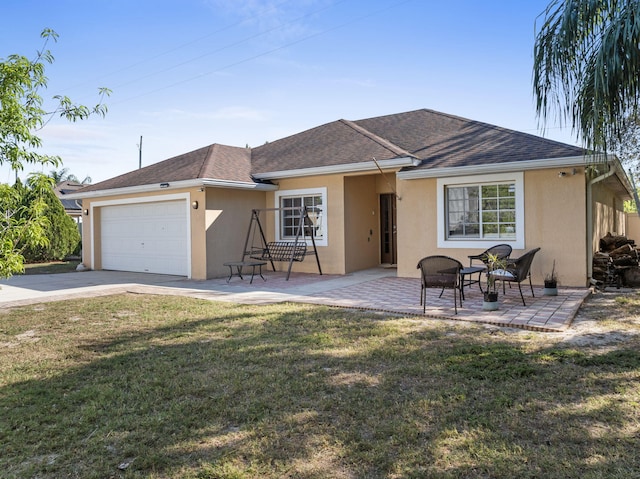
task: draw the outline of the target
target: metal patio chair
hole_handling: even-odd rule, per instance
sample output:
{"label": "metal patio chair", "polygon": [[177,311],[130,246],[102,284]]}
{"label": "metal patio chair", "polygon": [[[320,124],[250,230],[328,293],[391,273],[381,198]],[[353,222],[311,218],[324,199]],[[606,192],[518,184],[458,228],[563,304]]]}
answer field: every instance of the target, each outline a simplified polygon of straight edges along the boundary
{"label": "metal patio chair", "polygon": [[504,287],[505,283],[517,283],[521,297],[524,306],[526,306],[520,283],[528,278],[529,280],[532,296],[535,297],[531,279],[530,268],[535,255],[540,249],[539,247],[529,251],[518,258],[508,260],[508,264],[506,269],[492,271],[488,273],[497,281],[503,281],[503,295],[505,291]]}
{"label": "metal patio chair", "polygon": [[487,266],[488,260],[488,255],[491,254],[496,255],[498,259],[503,259],[508,258],[512,252],[512,247],[508,244],[499,244],[492,247],[477,255],[469,255],[470,262],[468,266],[473,267],[475,261],[477,265],[480,261],[484,266]]}
{"label": "metal patio chair", "polygon": [[[464,290],[464,286],[470,286],[474,284],[478,284],[480,291],[483,292],[481,281],[483,272],[484,273],[488,270],[489,254],[495,255],[499,260],[509,258],[513,248],[507,244],[498,244],[477,255],[469,255],[469,267],[466,267],[461,270],[460,288],[463,301],[465,299]],[[477,280],[473,276],[477,274]]]}
{"label": "metal patio chair", "polygon": [[[458,305],[457,293],[459,289],[460,270],[462,269],[462,265],[458,260],[449,257],[437,255],[438,256],[429,256],[421,259],[416,267],[421,270],[421,305],[423,305],[423,313],[426,313],[426,288],[442,288],[439,297],[441,297],[445,289],[453,289],[454,295],[454,307],[456,315],[457,313],[457,303]],[[462,297],[460,297],[460,304],[462,307]]]}

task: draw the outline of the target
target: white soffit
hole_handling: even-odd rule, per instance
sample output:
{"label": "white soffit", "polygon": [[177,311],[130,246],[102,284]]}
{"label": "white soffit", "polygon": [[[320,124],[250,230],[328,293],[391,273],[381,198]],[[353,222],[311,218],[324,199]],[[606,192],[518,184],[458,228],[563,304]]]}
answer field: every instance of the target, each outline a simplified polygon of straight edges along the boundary
{"label": "white soffit", "polygon": [[418,165],[419,161],[412,157],[403,157],[388,160],[366,161],[355,163],[327,166],[278,171],[255,174],[254,177],[263,180],[322,175],[337,174],[343,174],[356,172],[379,171],[378,166],[383,169],[408,167]]}
{"label": "white soffit", "polygon": [[84,193],[74,193],[66,195],[65,198],[74,199],[79,199],[132,194],[165,191],[169,191],[177,189],[197,187],[211,187],[252,190],[265,191],[274,191],[278,189],[277,185],[261,183],[253,183],[212,179],[200,179],[196,180],[177,181],[127,187],[101,190],[96,190]]}
{"label": "white soffit", "polygon": [[587,156],[581,155],[580,156],[544,159],[511,162],[484,164],[468,166],[441,168],[432,168],[414,169],[398,172],[397,177],[405,180],[427,178],[450,177],[483,174],[502,173],[550,168],[574,166],[585,166],[596,162],[591,155]]}

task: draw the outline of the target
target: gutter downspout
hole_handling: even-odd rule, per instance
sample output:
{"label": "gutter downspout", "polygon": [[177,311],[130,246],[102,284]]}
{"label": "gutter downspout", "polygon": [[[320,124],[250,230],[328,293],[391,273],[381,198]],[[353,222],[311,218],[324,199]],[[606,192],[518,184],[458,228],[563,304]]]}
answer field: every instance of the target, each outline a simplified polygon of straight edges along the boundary
{"label": "gutter downspout", "polygon": [[587,272],[587,286],[589,286],[593,277],[593,246],[592,242],[593,236],[593,215],[592,192],[592,184],[591,180],[587,180],[586,185],[586,199],[587,207],[586,216],[587,234],[585,240],[587,244],[586,253],[587,251],[587,262],[586,266]]}

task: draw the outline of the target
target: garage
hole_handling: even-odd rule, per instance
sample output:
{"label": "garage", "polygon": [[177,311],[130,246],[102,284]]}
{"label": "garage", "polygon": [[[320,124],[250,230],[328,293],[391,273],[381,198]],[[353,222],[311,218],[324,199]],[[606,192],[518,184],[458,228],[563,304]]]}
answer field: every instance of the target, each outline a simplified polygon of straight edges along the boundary
{"label": "garage", "polygon": [[101,210],[100,230],[102,269],[112,270],[189,276],[190,259],[189,255],[188,212],[186,200],[180,200],[134,203],[103,206]]}

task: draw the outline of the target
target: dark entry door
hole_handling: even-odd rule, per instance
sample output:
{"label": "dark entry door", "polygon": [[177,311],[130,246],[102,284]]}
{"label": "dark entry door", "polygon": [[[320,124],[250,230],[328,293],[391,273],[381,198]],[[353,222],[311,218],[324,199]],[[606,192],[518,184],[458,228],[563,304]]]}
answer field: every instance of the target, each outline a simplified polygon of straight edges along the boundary
{"label": "dark entry door", "polygon": [[397,236],[396,217],[396,198],[395,194],[380,194],[380,223],[381,239],[381,263],[386,264],[397,264],[397,253],[396,240]]}

